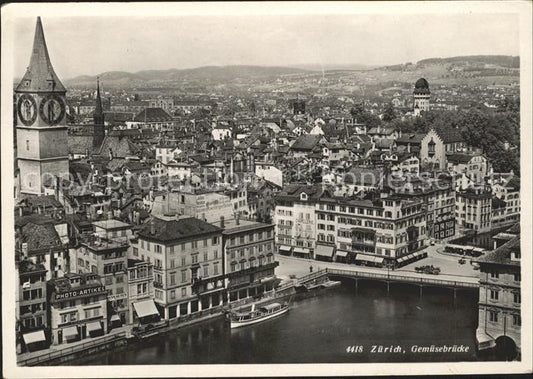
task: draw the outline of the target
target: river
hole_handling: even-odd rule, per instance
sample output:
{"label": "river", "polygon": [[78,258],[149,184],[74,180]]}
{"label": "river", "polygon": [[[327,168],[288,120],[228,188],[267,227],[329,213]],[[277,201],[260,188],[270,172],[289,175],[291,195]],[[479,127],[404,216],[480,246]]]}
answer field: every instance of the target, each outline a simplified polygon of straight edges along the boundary
{"label": "river", "polygon": [[[136,342],[117,350],[99,353],[70,363],[70,365],[190,364],[293,363],[399,362],[462,361],[476,360],[475,349],[475,332],[477,324],[477,291],[459,290],[455,302],[452,290],[440,288],[425,288],[421,297],[418,287],[401,284],[392,284],[388,296],[385,283],[376,282],[360,282],[357,291],[352,281],[346,281],[342,286],[321,292],[315,296],[294,299],[289,313],[272,320],[239,329],[230,329],[222,318],[168,332],[141,342]],[[468,352],[432,353],[415,353],[411,351],[413,346],[448,345],[461,345],[468,348]],[[372,353],[373,346],[393,347],[401,352]]]}

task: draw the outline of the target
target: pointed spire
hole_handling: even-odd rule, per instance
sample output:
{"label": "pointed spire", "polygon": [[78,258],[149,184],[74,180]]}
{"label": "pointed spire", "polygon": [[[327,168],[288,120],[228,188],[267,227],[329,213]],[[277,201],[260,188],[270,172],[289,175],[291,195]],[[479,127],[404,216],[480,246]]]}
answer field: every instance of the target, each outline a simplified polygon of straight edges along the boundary
{"label": "pointed spire", "polygon": [[41,18],[39,16],[37,19],[33,47],[30,63],[23,78],[17,87],[16,92],[66,92],[65,88],[54,71],[49,56],[46,44]]}
{"label": "pointed spire", "polygon": [[97,75],[97,87],[96,102],[95,115],[101,115],[103,112],[102,101],[100,93],[99,81],[99,77]]}

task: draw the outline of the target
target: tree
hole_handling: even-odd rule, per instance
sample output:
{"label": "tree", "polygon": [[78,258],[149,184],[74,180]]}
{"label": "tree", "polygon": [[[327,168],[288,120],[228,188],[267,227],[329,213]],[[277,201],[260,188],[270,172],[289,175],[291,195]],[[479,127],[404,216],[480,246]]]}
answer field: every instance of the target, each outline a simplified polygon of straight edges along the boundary
{"label": "tree", "polygon": [[387,105],[385,106],[382,118],[383,121],[388,122],[392,121],[393,120],[397,117],[396,114],[395,110],[392,103],[387,103]]}

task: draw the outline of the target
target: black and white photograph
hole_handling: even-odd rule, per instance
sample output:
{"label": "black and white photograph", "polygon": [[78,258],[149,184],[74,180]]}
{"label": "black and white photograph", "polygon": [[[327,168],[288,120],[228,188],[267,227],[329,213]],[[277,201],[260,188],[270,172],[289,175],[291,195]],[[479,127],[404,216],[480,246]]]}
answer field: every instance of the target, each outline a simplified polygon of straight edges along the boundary
{"label": "black and white photograph", "polygon": [[3,348],[5,377],[81,377],[230,376],[443,373],[531,373],[531,226],[531,30],[532,2],[362,2],[71,3],[9,4],[2,8],[2,203]]}

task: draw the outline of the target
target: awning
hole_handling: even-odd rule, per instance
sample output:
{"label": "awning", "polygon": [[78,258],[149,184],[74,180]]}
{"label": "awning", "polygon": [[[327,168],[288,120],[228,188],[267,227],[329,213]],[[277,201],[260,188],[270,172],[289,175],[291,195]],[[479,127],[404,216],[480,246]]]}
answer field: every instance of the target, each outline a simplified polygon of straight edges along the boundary
{"label": "awning", "polygon": [[293,251],[294,253],[305,254],[309,254],[309,251],[304,250],[306,249],[295,247]]}
{"label": "awning", "polygon": [[362,254],[357,254],[356,259],[357,260],[365,261],[370,262],[375,262],[375,257]]}
{"label": "awning", "polygon": [[347,251],[337,250],[336,252],[336,256],[342,257],[346,257],[348,254],[348,252]]}
{"label": "awning", "polygon": [[399,263],[400,263],[406,260],[406,257],[401,257],[396,261]]}
{"label": "awning", "polygon": [[97,322],[92,322],[88,324],[87,325],[87,331],[90,332],[94,332],[102,330],[102,328],[100,322],[96,321]]}
{"label": "awning", "polygon": [[384,259],[383,257],[374,257],[374,262],[377,263],[382,263]]}
{"label": "awning", "polygon": [[317,245],[317,248],[315,252],[315,255],[318,255],[328,257],[332,257],[334,248],[332,247],[334,246],[322,245]]}
{"label": "awning", "polygon": [[139,302],[133,304],[138,317],[140,318],[149,316],[154,315],[159,315],[159,313],[152,299],[151,299]]}
{"label": "awning", "polygon": [[415,255],[411,253],[412,254],[407,255],[406,258],[407,259],[409,260],[410,259],[414,258]]}
{"label": "awning", "polygon": [[63,336],[66,338],[74,337],[78,336],[78,331],[76,326],[73,326],[63,329]]}
{"label": "awning", "polygon": [[374,234],[377,232],[373,229],[366,228],[360,227],[356,227],[352,228],[352,231],[355,232],[370,233]]}
{"label": "awning", "polygon": [[110,320],[111,322],[116,321],[122,322],[121,321],[121,320],[119,316],[119,315],[116,314],[112,316]]}
{"label": "awning", "polygon": [[28,333],[27,333],[23,335],[23,338],[26,345],[33,343],[36,343],[46,341],[46,338],[43,330],[40,330]]}
{"label": "awning", "polygon": [[282,251],[290,251],[291,249],[291,247],[289,246],[282,245],[278,248]]}

